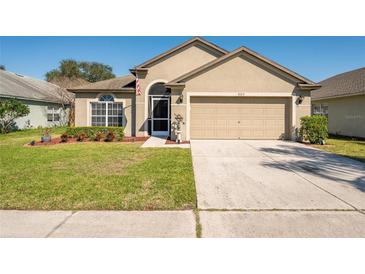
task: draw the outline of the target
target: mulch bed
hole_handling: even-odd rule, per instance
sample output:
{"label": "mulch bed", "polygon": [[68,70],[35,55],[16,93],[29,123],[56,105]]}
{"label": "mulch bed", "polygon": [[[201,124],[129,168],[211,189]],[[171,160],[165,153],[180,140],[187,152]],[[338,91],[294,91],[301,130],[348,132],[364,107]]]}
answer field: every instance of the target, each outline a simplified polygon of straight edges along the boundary
{"label": "mulch bed", "polygon": [[[165,144],[169,145],[170,144],[177,144],[176,141],[167,139],[165,143]],[[190,144],[190,141],[183,141],[181,142],[179,143],[181,144]]]}
{"label": "mulch bed", "polygon": [[[75,138],[68,138],[68,141],[66,142],[61,142],[61,138],[59,137],[55,137],[57,138],[52,138],[50,142],[46,142],[36,141],[33,145],[30,143],[26,145],[29,146],[45,146],[62,144],[83,143],[92,143],[101,142],[99,143],[105,142],[104,140],[98,141],[91,141],[87,139],[81,142],[82,141],[77,141],[77,139]],[[149,137],[137,137],[125,136],[122,141],[118,141],[116,140],[112,142],[121,143],[127,143],[142,142],[146,141]]]}

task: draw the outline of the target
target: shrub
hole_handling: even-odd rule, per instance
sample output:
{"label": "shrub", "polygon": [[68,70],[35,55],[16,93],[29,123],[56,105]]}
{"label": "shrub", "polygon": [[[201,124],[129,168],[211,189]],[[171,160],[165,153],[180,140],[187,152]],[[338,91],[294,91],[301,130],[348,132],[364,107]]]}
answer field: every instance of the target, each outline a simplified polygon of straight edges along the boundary
{"label": "shrub", "polygon": [[11,131],[12,129],[16,128],[15,119],[18,118],[23,117],[29,114],[30,111],[28,106],[24,104],[20,101],[13,99],[9,99],[5,100],[0,100],[0,133],[7,133]]}
{"label": "shrub", "polygon": [[76,137],[77,141],[80,141],[81,142],[85,140],[87,136],[86,135],[84,132],[81,132],[77,133]]}
{"label": "shrub", "polygon": [[116,137],[113,131],[111,129],[107,134],[105,140],[107,142],[112,142],[115,138]]}
{"label": "shrub", "polygon": [[77,137],[77,134],[82,132],[83,133],[91,140],[96,139],[97,134],[100,133],[102,137],[100,139],[107,135],[109,131],[112,131],[114,135],[118,140],[122,140],[124,136],[124,128],[122,127],[67,127],[66,132],[69,136],[73,137]]}
{"label": "shrub", "polygon": [[301,118],[301,127],[299,133],[300,137],[304,140],[308,140],[310,143],[315,144],[319,144],[325,141],[328,137],[327,118],[324,116],[319,115],[316,115],[312,116],[306,116]]}
{"label": "shrub", "polygon": [[94,138],[95,141],[99,141],[104,138],[104,134],[101,132],[97,132]]}
{"label": "shrub", "polygon": [[65,142],[64,143],[68,141],[68,137],[67,133],[63,133],[60,138],[61,138],[61,142]]}

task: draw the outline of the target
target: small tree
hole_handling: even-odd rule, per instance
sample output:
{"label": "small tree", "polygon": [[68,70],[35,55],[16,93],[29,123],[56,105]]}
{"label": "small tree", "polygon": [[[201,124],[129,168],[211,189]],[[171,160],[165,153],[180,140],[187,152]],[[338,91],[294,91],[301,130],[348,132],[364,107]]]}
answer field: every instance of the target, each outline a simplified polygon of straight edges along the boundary
{"label": "small tree", "polygon": [[28,106],[17,100],[13,99],[8,99],[10,100],[0,100],[0,132],[2,133],[6,133],[10,132],[15,123],[14,120],[17,118],[23,117],[29,114],[30,111]]}
{"label": "small tree", "polygon": [[315,115],[311,116],[305,116],[301,118],[301,127],[299,133],[301,138],[308,141],[313,144],[319,144],[324,143],[328,136],[327,118],[324,116],[318,115]]}
{"label": "small tree", "polygon": [[4,70],[5,72],[6,68],[5,65],[0,65],[0,70]]}

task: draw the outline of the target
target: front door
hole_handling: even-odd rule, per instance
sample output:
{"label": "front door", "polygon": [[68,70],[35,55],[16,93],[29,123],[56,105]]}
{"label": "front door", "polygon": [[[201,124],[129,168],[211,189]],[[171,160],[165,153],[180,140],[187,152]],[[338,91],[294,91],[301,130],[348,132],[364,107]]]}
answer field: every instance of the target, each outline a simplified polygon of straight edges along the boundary
{"label": "front door", "polygon": [[152,105],[151,122],[151,126],[152,128],[151,132],[153,136],[167,136],[169,135],[170,127],[170,98],[166,97],[152,97]]}

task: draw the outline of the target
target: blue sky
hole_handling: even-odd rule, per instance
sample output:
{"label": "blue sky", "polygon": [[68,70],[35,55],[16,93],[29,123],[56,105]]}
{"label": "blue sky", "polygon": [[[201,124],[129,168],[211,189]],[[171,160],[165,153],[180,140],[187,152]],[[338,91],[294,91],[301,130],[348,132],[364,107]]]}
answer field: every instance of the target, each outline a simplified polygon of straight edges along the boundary
{"label": "blue sky", "polygon": [[[179,37],[0,37],[0,64],[5,65],[7,70],[21,74],[43,79],[46,72],[57,67],[60,60],[70,58],[80,61],[95,61],[104,63],[112,66],[114,73],[118,76],[129,74],[129,69],[183,42],[191,37]],[[314,81],[319,81],[339,73],[365,66],[365,37],[242,37],[203,37],[206,39],[228,50],[233,50],[243,45]]]}

